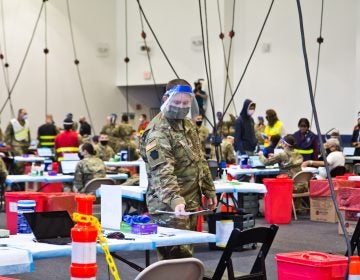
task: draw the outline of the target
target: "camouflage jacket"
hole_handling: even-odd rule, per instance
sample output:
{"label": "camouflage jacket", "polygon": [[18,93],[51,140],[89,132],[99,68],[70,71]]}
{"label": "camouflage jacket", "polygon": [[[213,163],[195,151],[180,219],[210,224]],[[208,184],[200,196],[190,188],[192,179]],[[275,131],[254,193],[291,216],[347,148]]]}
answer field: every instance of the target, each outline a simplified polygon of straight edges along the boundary
{"label": "camouflage jacket", "polygon": [[94,146],[96,152],[96,156],[100,158],[103,161],[108,161],[115,156],[115,152],[114,151],[111,147],[112,146],[106,145],[101,145],[100,143],[95,145]]}
{"label": "camouflage jacket", "polygon": [[149,123],[140,140],[140,153],[146,164],[149,183],[146,196],[149,211],[153,214],[156,209],[167,210],[174,210],[177,205],[184,203],[187,210],[193,210],[200,206],[201,202],[201,193],[210,198],[215,196],[215,189],[207,163],[201,150],[199,139],[195,126],[190,120],[173,120],[167,119],[160,113]]}
{"label": "camouflage jacket", "polygon": [[88,156],[90,157],[86,157],[79,162],[76,167],[74,178],[74,185],[75,189],[79,192],[81,192],[87,182],[94,178],[105,178],[106,176],[106,169],[104,164],[102,160],[95,156]]}
{"label": "camouflage jacket", "polygon": [[267,158],[263,155],[260,156],[260,160],[263,164],[268,165],[272,165],[277,163],[279,164],[280,172],[283,173],[287,173],[291,178],[297,173],[301,171],[301,165],[303,161],[303,158],[301,154],[294,150],[285,150],[269,158]]}
{"label": "camouflage jacket", "polygon": [[225,140],[222,141],[221,146],[222,160],[226,161],[227,164],[230,164],[235,163],[236,160],[235,155],[234,146],[230,143]]}

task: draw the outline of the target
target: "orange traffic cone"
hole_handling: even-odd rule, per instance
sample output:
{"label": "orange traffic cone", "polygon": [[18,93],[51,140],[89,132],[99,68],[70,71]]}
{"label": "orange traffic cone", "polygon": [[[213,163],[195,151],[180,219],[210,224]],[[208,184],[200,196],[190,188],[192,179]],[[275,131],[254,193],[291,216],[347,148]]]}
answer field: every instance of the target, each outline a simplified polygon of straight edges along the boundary
{"label": "orange traffic cone", "polygon": [[[93,225],[88,222],[77,222],[77,224],[73,227],[71,231],[72,243],[72,248],[71,263],[70,268],[71,280],[95,280],[96,278],[97,267],[96,260],[96,244],[98,229]],[[77,209],[80,214],[87,215],[92,215],[92,208],[93,202],[96,198],[92,195],[76,195]]]}
{"label": "orange traffic cone", "polygon": [[350,256],[349,274],[348,279],[349,280],[360,280],[360,256]]}
{"label": "orange traffic cone", "polygon": [[223,201],[223,204],[222,202],[218,202],[221,203],[220,210],[218,207],[219,212],[223,213],[236,212],[237,212],[236,207],[233,201],[231,194],[223,193],[222,194],[220,200],[221,201]]}

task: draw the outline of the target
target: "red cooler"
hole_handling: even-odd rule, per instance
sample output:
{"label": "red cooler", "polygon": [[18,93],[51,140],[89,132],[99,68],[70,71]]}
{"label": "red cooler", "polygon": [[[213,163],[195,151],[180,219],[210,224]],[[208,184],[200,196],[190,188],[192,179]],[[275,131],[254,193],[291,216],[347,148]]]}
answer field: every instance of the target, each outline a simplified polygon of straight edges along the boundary
{"label": "red cooler", "polygon": [[295,252],[276,254],[277,267],[278,271],[278,280],[318,280],[340,280],[344,279],[347,263],[347,257],[343,256],[311,251],[305,251],[303,252]]}
{"label": "red cooler", "polygon": [[292,205],[293,179],[285,178],[264,178],[263,182],[267,189],[264,200],[265,208],[265,219],[267,223],[272,224],[287,224],[291,222]]}

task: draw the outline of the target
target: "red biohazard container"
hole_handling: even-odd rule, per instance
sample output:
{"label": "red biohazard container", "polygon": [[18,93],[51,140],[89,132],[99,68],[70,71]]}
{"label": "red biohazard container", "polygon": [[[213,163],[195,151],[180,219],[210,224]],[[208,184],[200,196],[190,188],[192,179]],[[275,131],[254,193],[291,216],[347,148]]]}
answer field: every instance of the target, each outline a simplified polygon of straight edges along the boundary
{"label": "red biohazard container", "polygon": [[265,219],[267,223],[272,224],[287,224],[291,222],[292,204],[293,179],[286,178],[264,178],[263,182],[267,189],[264,200],[265,212]]}
{"label": "red biohazard container", "polygon": [[335,255],[312,251],[306,251],[302,252],[295,252],[276,254],[277,267],[278,273],[278,280],[314,280],[312,279],[321,280],[341,280],[345,277],[347,262],[347,257],[339,255]]}
{"label": "red biohazard container", "polygon": [[17,192],[5,192],[6,218],[7,230],[8,228],[11,234],[17,234],[17,202],[20,200],[35,200],[36,205],[35,210],[36,212],[40,212],[44,211],[45,201],[45,197],[43,193],[35,192],[28,192],[21,191]]}
{"label": "red biohazard container", "polygon": [[55,211],[66,210],[69,212],[70,216],[76,209],[75,193],[70,193],[56,192],[52,193],[32,192],[18,191],[20,192],[5,192],[6,218],[7,229],[9,229],[11,234],[17,234],[17,202],[20,200],[35,200],[36,204],[35,211],[37,212],[50,211]]}

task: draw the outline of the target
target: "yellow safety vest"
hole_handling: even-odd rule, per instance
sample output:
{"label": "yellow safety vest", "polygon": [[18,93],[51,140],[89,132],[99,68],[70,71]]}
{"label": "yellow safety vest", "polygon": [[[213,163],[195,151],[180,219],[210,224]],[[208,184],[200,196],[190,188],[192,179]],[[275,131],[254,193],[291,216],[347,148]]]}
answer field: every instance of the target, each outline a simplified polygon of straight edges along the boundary
{"label": "yellow safety vest", "polygon": [[271,136],[276,135],[281,135],[281,129],[283,125],[283,123],[279,120],[273,125],[275,126],[271,127],[267,125],[264,130],[264,132],[268,137],[268,139],[265,139],[264,142],[264,147],[268,147],[270,144],[270,142]]}
{"label": "yellow safety vest", "polygon": [[29,141],[29,127],[28,122],[26,119],[24,126],[21,125],[17,119],[13,119],[9,122],[11,122],[14,132],[14,136],[16,141]]}
{"label": "yellow safety vest", "polygon": [[54,141],[56,136],[54,135],[41,135],[43,136],[39,136],[40,144],[39,142],[40,146],[45,146],[54,147],[55,143],[55,141]]}

